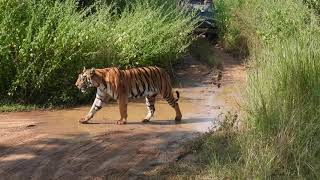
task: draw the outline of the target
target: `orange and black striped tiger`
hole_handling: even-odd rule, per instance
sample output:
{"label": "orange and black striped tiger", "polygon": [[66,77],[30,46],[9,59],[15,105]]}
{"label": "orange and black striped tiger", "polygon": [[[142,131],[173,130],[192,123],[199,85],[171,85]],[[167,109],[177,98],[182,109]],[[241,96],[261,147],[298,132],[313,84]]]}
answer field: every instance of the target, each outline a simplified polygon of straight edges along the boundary
{"label": "orange and black striped tiger", "polygon": [[103,102],[105,102],[107,97],[110,97],[116,100],[118,100],[121,118],[116,124],[126,124],[127,118],[127,110],[128,98],[146,97],[146,102],[148,113],[142,122],[149,122],[153,115],[154,115],[155,109],[154,105],[157,94],[159,94],[167,101],[169,105],[175,109],[176,115],[175,120],[180,122],[182,115],[179,106],[177,102],[179,98],[179,92],[176,90],[177,98],[174,98],[172,91],[172,87],[170,82],[170,78],[166,71],[157,67],[147,67],[135,68],[124,70],[120,70],[114,67],[109,68],[99,69],[91,68],[93,69],[83,69],[83,72],[79,75],[75,85],[84,93],[88,87],[97,87],[96,97],[92,106],[88,114],[78,122],[87,123],[102,106]]}

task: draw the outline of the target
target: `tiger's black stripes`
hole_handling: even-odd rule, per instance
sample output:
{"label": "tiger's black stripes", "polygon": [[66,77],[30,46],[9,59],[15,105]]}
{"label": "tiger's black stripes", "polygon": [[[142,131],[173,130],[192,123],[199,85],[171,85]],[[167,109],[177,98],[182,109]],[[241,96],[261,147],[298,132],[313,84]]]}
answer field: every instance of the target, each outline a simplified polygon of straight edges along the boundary
{"label": "tiger's black stripes", "polygon": [[[140,79],[142,83],[143,92],[142,90],[141,94],[138,95],[140,96],[144,96],[142,95],[146,92],[144,91],[147,91],[147,85],[148,87],[147,82],[143,73],[142,72],[142,76],[139,76]],[[141,73],[141,69],[139,68],[137,68],[137,70],[139,73],[140,75]],[[148,88],[149,90],[149,87]]]}
{"label": "tiger's black stripes", "polygon": [[143,68],[138,68],[138,70],[142,76],[144,80],[144,83],[146,87],[145,86],[145,91],[150,91],[150,82],[149,82],[147,77]]}
{"label": "tiger's black stripes", "polygon": [[142,73],[146,78],[147,83],[148,87],[148,91],[152,91],[153,87],[153,83],[152,80],[151,82],[149,78],[150,76],[148,72],[145,68],[142,68],[142,70],[146,73]]}
{"label": "tiger's black stripes", "polygon": [[156,76],[159,84],[159,88],[161,91],[162,87],[162,81],[161,74],[158,68],[156,67],[154,67],[155,71],[159,73],[155,73]]}
{"label": "tiger's black stripes", "polygon": [[137,71],[133,71],[136,81],[135,83],[137,88],[137,93],[135,97],[137,97],[135,98],[141,97],[141,92],[145,91],[143,90],[145,89],[141,86],[144,86],[144,84],[145,83],[141,82],[141,79]]}
{"label": "tiger's black stripes", "polygon": [[151,86],[149,87],[152,88],[148,90],[151,91],[154,89],[154,82],[150,80],[151,74],[151,73],[147,72],[151,70],[145,67],[141,68],[144,69],[147,75],[149,82]]}

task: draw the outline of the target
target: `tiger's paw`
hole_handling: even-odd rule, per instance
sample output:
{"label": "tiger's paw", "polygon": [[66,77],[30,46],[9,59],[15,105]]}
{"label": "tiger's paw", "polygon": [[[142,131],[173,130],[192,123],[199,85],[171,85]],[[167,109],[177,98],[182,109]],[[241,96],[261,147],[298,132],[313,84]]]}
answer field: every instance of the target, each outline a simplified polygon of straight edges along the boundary
{"label": "tiger's paw", "polygon": [[147,119],[143,119],[142,122],[143,123],[147,123],[151,121]]}
{"label": "tiger's paw", "polygon": [[89,123],[87,122],[93,117],[89,115],[88,115],[84,117],[82,117],[79,121],[79,123],[85,124]]}
{"label": "tiger's paw", "polygon": [[181,123],[182,116],[177,116],[175,119],[176,124],[177,123]]}
{"label": "tiger's paw", "polygon": [[123,125],[127,123],[127,122],[122,120],[118,120],[117,123],[119,125]]}
{"label": "tiger's paw", "polygon": [[90,119],[88,119],[84,117],[80,119],[79,122],[79,123],[83,124],[87,124],[89,120]]}

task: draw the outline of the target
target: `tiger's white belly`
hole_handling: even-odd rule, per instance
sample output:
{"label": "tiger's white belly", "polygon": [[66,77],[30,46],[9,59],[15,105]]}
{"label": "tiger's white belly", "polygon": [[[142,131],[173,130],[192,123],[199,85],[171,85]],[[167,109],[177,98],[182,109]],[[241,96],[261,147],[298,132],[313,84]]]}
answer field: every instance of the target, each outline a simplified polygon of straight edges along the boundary
{"label": "tiger's white belly", "polygon": [[142,97],[151,96],[158,93],[157,91],[145,91],[144,93],[139,95],[135,94],[133,95],[129,92],[128,94],[128,98],[138,98]]}

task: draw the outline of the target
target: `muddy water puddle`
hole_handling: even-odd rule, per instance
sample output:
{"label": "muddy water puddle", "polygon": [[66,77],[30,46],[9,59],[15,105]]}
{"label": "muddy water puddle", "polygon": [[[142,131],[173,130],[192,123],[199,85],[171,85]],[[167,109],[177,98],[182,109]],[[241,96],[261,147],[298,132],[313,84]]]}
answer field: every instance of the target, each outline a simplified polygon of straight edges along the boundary
{"label": "muddy water puddle", "polygon": [[[208,117],[201,117],[203,99],[197,99],[190,97],[180,98],[179,103],[183,115],[183,119],[181,123],[177,124],[174,122],[175,112],[166,102],[160,99],[156,100],[156,112],[151,122],[145,124],[141,122],[147,112],[145,104],[143,100],[139,100],[139,102],[129,102],[128,109],[128,123],[125,125],[118,125],[114,123],[120,118],[119,109],[117,103],[106,104],[94,117],[89,124],[81,124],[77,121],[86,114],[90,110],[90,105],[65,110],[47,111],[18,112],[16,113],[4,113],[0,115],[1,122],[0,123],[0,129],[11,127],[33,129],[40,133],[53,134],[57,135],[80,134],[96,135],[104,132],[121,130],[124,131],[129,131],[145,129],[150,130],[160,128],[169,130],[190,129],[190,130],[194,129],[198,131],[205,131],[213,120]],[[190,92],[186,94],[190,96]]]}

